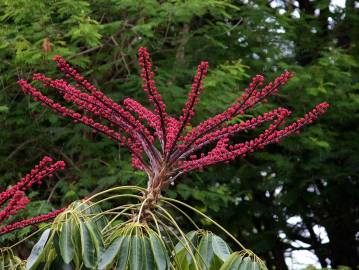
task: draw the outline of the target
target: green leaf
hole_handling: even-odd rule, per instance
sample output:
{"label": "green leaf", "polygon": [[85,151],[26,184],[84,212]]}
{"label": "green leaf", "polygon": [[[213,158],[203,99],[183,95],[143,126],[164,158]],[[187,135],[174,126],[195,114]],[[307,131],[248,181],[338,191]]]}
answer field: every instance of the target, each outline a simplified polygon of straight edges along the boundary
{"label": "green leaf", "polygon": [[105,249],[101,233],[98,228],[97,223],[94,223],[90,220],[89,220],[85,222],[86,227],[87,227],[89,232],[91,236],[92,241],[93,241],[97,256],[98,256],[103,253]]}
{"label": "green leaf", "polygon": [[227,259],[224,263],[220,269],[221,270],[238,270],[243,258],[244,257],[240,256],[236,253],[232,253]]}
{"label": "green leaf", "polygon": [[175,264],[178,269],[188,270],[192,259],[191,257],[189,261],[187,256],[188,254],[187,250],[183,249],[182,250],[175,254],[174,259]]}
{"label": "green leaf", "polygon": [[68,264],[72,261],[73,257],[74,251],[72,244],[71,237],[71,233],[72,233],[70,220],[68,220],[63,224],[62,228],[59,241],[59,246],[61,255],[65,263]]}
{"label": "green leaf", "polygon": [[252,268],[252,262],[250,258],[249,257],[245,257],[242,261],[238,270],[249,270],[253,269],[254,270],[254,268]]}
{"label": "green leaf", "polygon": [[122,242],[121,246],[117,263],[117,270],[122,270],[126,269],[128,258],[130,246],[130,237],[126,236],[125,236]]}
{"label": "green leaf", "polygon": [[149,238],[156,265],[158,270],[165,270],[170,268],[169,260],[168,255],[165,248],[162,240],[155,234],[151,234]]}
{"label": "green leaf", "polygon": [[45,246],[49,238],[50,232],[51,231],[50,228],[44,231],[39,240],[34,246],[29,257],[28,258],[26,266],[26,268],[30,270],[35,268],[40,262],[41,261],[44,249]]}
{"label": "green leaf", "polygon": [[[182,269],[185,270],[189,269],[190,266],[193,259],[192,257],[193,255],[195,242],[197,238],[197,231],[192,231],[188,233],[187,233],[184,239],[182,238],[176,245],[174,250],[175,252],[174,256],[174,260],[178,269]],[[189,251],[192,251],[192,256],[191,254]]]}
{"label": "green leaf", "polygon": [[242,257],[244,256],[237,254],[239,253],[232,253],[225,262],[220,269],[221,270],[260,270],[261,268],[259,264],[251,259],[250,257]]}
{"label": "green leaf", "polygon": [[212,238],[212,247],[214,252],[217,257],[223,261],[224,261],[229,257],[231,252],[227,244],[223,239],[216,235],[213,235]]}
{"label": "green leaf", "polygon": [[178,242],[175,247],[175,252],[179,252],[187,248],[188,248],[187,245],[191,247],[192,243],[193,244],[196,234],[197,236],[197,231],[191,231],[185,235],[185,239],[180,239],[182,240]]}
{"label": "green leaf", "polygon": [[143,262],[144,256],[143,258],[144,255],[142,251],[142,244],[141,237],[135,236],[133,236],[131,240],[131,250],[130,265],[130,269],[133,270],[141,270]]}
{"label": "green leaf", "polygon": [[198,260],[203,269],[209,269],[213,258],[214,256],[214,254],[212,246],[212,235],[208,234],[207,234],[203,236],[201,240],[198,248],[199,252],[199,256]]}
{"label": "green leaf", "polygon": [[89,231],[88,228],[84,222],[80,221],[80,232],[81,244],[82,254],[84,265],[88,268],[94,268],[96,265],[96,250]]}
{"label": "green leaf", "polygon": [[219,268],[223,265],[223,261],[216,256],[214,256],[211,262],[210,269],[211,270],[216,270],[221,269]]}
{"label": "green leaf", "polygon": [[99,268],[100,270],[105,269],[110,266],[113,262],[115,258],[119,253],[120,248],[122,243],[124,239],[124,237],[118,237],[120,238],[115,239],[108,248],[103,254],[101,254],[99,265]]}
{"label": "green leaf", "polygon": [[[53,262],[58,255],[55,249],[52,248],[49,252],[47,256],[46,262],[44,266],[44,270],[50,270]],[[1,267],[0,269],[2,269]]]}
{"label": "green leaf", "polygon": [[77,270],[82,265],[82,261],[83,261],[81,253],[82,253],[82,250],[81,237],[79,224],[76,222],[74,221],[71,223],[72,227],[71,229],[72,233],[71,238],[73,245],[74,250],[74,254],[72,262],[75,264]]}
{"label": "green leaf", "polygon": [[148,237],[142,237],[142,239],[143,251],[145,260],[143,266],[143,270],[151,270],[156,269],[156,266],[153,255],[150,242]]}

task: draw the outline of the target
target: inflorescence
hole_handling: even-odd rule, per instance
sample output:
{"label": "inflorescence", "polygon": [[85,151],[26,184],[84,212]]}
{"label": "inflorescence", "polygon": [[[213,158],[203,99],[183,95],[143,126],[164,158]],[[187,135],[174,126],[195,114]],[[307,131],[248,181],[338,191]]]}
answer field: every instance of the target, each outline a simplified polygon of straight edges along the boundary
{"label": "inflorescence", "polygon": [[[260,149],[269,144],[278,142],[285,137],[298,132],[303,126],[310,124],[326,111],[329,106],[326,102],[318,104],[314,109],[295,122],[285,126],[286,119],[290,116],[290,111],[283,108],[276,109],[240,123],[230,124],[229,121],[247,111],[276,93],[279,87],[285,84],[294,74],[286,71],[272,82],[265,84],[263,75],[256,75],[235,103],[223,112],[212,117],[191,128],[191,120],[195,113],[195,106],[199,101],[200,93],[204,91],[203,82],[207,74],[208,62],[201,62],[198,66],[189,95],[179,118],[168,115],[166,111],[166,106],[155,84],[150,56],[145,48],[140,48],[138,52],[144,91],[147,95],[150,103],[153,107],[152,111],[130,98],[125,99],[122,105],[118,104],[89,82],[72,67],[60,56],[53,57],[60,71],[64,73],[68,80],[48,78],[42,74],[34,74],[33,80],[41,82],[44,86],[54,89],[64,98],[65,102],[76,105],[77,111],[64,106],[45,95],[39,90],[23,79],[18,82],[24,92],[31,95],[44,106],[63,116],[88,126],[96,132],[100,132],[127,148],[132,152],[132,163],[135,168],[145,171],[149,178],[148,189],[159,191],[164,185],[172,182],[182,174],[222,162],[227,162],[239,157],[244,157],[248,154]],[[269,122],[268,127],[255,138],[239,143],[233,142],[233,138],[244,131],[258,128]]]}
{"label": "inflorescence", "polygon": [[55,217],[65,209],[54,210],[55,211],[28,219],[16,222],[10,223],[9,222],[18,212],[26,207],[30,201],[24,193],[35,184],[41,184],[44,178],[48,177],[52,177],[55,171],[64,169],[65,165],[64,161],[53,162],[52,158],[45,156],[30,172],[15,185],[0,193],[0,209],[0,235],[8,233],[14,230],[22,228],[42,222],[46,221]]}

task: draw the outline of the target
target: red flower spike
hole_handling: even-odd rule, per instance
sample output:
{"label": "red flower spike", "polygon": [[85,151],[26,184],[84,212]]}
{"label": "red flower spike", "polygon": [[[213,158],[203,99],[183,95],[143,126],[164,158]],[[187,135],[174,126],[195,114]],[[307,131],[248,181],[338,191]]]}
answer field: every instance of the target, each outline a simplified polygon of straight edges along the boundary
{"label": "red flower spike", "polygon": [[19,191],[16,191],[13,197],[8,204],[0,213],[0,222],[4,222],[3,221],[8,219],[11,216],[15,216],[19,210],[24,209],[29,202],[28,198],[25,196],[24,192],[17,190]]}
{"label": "red flower spike", "polygon": [[167,144],[168,144],[166,151],[169,155],[171,154],[175,145],[183,131],[185,127],[189,124],[191,119],[195,113],[194,107],[199,101],[199,97],[200,93],[204,90],[203,84],[203,80],[205,79],[207,72],[208,66],[208,62],[201,62],[198,66],[197,72],[194,78],[194,82],[193,82],[191,90],[189,93],[188,98],[183,109],[182,110],[182,114],[179,119],[180,124],[178,128],[178,126],[170,127],[169,136]]}
{"label": "red flower spike", "polygon": [[127,110],[132,112],[136,114],[140,120],[142,120],[146,121],[147,125],[156,130],[158,129],[158,117],[151,111],[143,106],[138,102],[130,98],[126,98],[123,103]]}
{"label": "red flower spike", "polygon": [[[42,82],[44,86],[54,88],[66,101],[76,105],[79,112],[67,108],[47,97],[39,90],[22,80],[19,83],[24,92],[31,95],[45,106],[56,112],[77,122],[81,122],[98,132],[103,133],[121,145],[128,147],[132,154],[132,166],[145,171],[149,178],[148,188],[150,192],[158,192],[165,185],[173,181],[183,173],[203,168],[221,162],[228,162],[238,157],[244,157],[248,154],[261,149],[268,144],[278,142],[285,137],[297,133],[305,125],[310,124],[326,111],[329,105],[325,103],[319,104],[302,118],[287,126],[283,127],[286,119],[290,116],[290,110],[279,108],[259,116],[232,125],[227,122],[251,109],[256,105],[263,102],[267,102],[268,98],[277,93],[280,86],[284,85],[294,74],[286,71],[273,81],[265,85],[263,75],[256,75],[235,103],[223,112],[204,121],[189,131],[187,129],[195,112],[195,106],[199,101],[199,95],[204,90],[203,81],[207,73],[208,62],[200,62],[189,95],[179,118],[167,116],[165,104],[155,85],[150,56],[145,48],[139,48],[139,62],[143,84],[143,89],[154,108],[153,112],[131,98],[124,99],[123,107],[105,95],[83,77],[62,58],[58,55],[54,58],[60,70],[64,73],[66,78],[74,81],[75,85],[63,80],[55,80],[48,78],[41,74],[35,74],[34,79]],[[267,129],[256,137],[241,143],[235,144],[231,143],[232,138],[247,130],[254,130],[268,123]],[[156,139],[160,142],[161,149],[156,149]],[[87,111],[86,117],[82,111]],[[208,151],[204,152],[204,145]]]}
{"label": "red flower spike", "polygon": [[45,156],[29,173],[16,184],[10,188],[0,193],[0,209],[3,208],[0,211],[0,235],[7,233],[16,229],[22,228],[28,226],[50,219],[56,216],[59,210],[53,212],[49,214],[44,215],[32,218],[32,219],[22,221],[10,224],[4,226],[2,222],[9,220],[11,217],[16,215],[19,210],[23,209],[27,206],[30,201],[26,196],[24,191],[25,191],[34,185],[35,183],[40,184],[45,177],[52,177],[54,172],[60,170],[64,170],[65,165],[65,161],[59,161],[55,162],[49,157]]}
{"label": "red flower spike", "polygon": [[3,235],[12,232],[12,231],[20,229],[37,224],[47,221],[54,218],[65,210],[65,208],[61,209],[59,209],[54,211],[47,214],[39,215],[39,216],[24,220],[17,222],[1,227],[0,228],[0,235]]}
{"label": "red flower spike", "polygon": [[[129,134],[132,138],[132,141],[138,141],[142,145],[144,149],[143,149],[149,157],[153,166],[156,166],[159,158],[155,150],[152,146],[151,138],[151,134],[146,130],[142,124],[138,121],[127,111],[123,109],[120,105],[116,103],[110,98],[106,96],[99,90],[91,84],[73,68],[60,56],[55,56],[53,60],[57,62],[58,69],[65,74],[67,78],[71,78],[81,87],[86,91],[90,93],[92,98],[97,100],[100,107],[102,107],[102,110],[99,110],[98,116],[106,118],[102,113],[103,110],[109,110],[111,111],[124,122],[124,127],[121,127],[126,129],[125,133]],[[86,110],[88,104],[82,103]],[[60,91],[62,90],[54,86],[55,90],[56,89]],[[61,93],[66,100],[65,93]],[[140,156],[136,157],[141,160]],[[118,125],[114,125],[119,128],[120,128]],[[144,163],[143,165],[145,168],[146,166]]]}
{"label": "red flower spike", "polygon": [[152,64],[149,53],[148,53],[146,48],[141,47],[138,52],[139,58],[139,64],[141,68],[141,76],[143,80],[143,91],[147,94],[149,101],[154,107],[154,111],[157,116],[156,121],[156,129],[163,148],[164,149],[166,145],[166,126],[167,122],[166,107],[163,101],[161,96],[158,91],[153,80],[154,74],[151,69],[152,69]]}

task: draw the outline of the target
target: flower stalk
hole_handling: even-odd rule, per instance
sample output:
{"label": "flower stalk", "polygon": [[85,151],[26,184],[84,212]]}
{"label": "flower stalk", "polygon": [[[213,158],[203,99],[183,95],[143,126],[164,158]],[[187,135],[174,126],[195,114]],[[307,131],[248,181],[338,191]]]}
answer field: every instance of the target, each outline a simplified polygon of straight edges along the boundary
{"label": "flower stalk", "polygon": [[[237,101],[223,112],[216,115],[189,129],[200,95],[204,90],[204,80],[207,74],[208,62],[201,62],[198,66],[188,98],[178,118],[168,115],[166,111],[166,106],[155,84],[150,56],[147,50],[141,47],[138,52],[140,72],[143,83],[143,88],[153,109],[150,110],[131,98],[126,98],[122,104],[117,103],[107,96],[84,78],[77,70],[72,67],[59,55],[54,58],[60,71],[64,73],[67,80],[48,78],[42,74],[35,74],[32,79],[41,83],[44,87],[53,89],[63,97],[64,103],[74,105],[71,109],[47,97],[44,93],[23,79],[18,82],[24,92],[30,95],[44,106],[61,115],[72,120],[77,123],[82,123],[97,132],[102,133],[122,146],[127,148],[132,154],[132,164],[134,168],[144,171],[148,176],[148,185],[144,200],[150,204],[155,203],[158,199],[163,188],[183,174],[202,169],[208,166],[224,162],[228,162],[262,149],[268,144],[277,143],[287,136],[297,133],[306,125],[310,124],[327,110],[329,104],[324,102],[317,105],[300,119],[289,124],[285,124],[291,113],[288,109],[279,108],[239,123],[231,124],[229,121],[251,109],[276,94],[281,86],[287,83],[293,74],[286,71],[271,82],[264,84],[265,78],[261,75],[256,75]],[[251,139],[239,143],[234,140],[239,134],[248,130],[254,130],[268,123],[268,127],[263,132]],[[156,148],[156,141],[159,141],[160,148]]]}

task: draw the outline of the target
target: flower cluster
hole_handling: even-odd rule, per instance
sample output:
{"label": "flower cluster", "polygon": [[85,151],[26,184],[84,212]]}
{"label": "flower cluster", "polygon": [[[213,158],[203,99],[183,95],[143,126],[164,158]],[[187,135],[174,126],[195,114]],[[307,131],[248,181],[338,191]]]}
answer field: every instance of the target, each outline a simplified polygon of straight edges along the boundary
{"label": "flower cluster", "polygon": [[55,210],[47,214],[40,215],[35,217],[24,220],[17,222],[15,222],[6,226],[0,227],[0,235],[6,234],[12,232],[12,231],[27,227],[33,225],[43,222],[47,221],[54,218],[65,210],[64,208],[56,210]]}
{"label": "flower cluster", "polygon": [[[265,78],[261,75],[256,75],[234,104],[223,112],[212,117],[195,126],[191,127],[191,120],[195,113],[195,107],[204,88],[203,82],[207,74],[208,62],[201,62],[198,66],[188,98],[178,118],[169,115],[166,111],[166,106],[155,84],[150,56],[145,48],[139,48],[139,63],[144,91],[147,95],[153,110],[148,109],[136,101],[130,98],[125,99],[122,105],[115,102],[83,77],[60,56],[54,58],[58,67],[65,75],[67,81],[48,78],[41,74],[34,74],[33,80],[41,82],[43,86],[51,88],[61,95],[66,103],[76,105],[77,110],[70,109],[44,95],[43,92],[24,80],[18,82],[24,92],[31,95],[44,106],[72,120],[85,124],[97,132],[102,133],[130,150],[133,158],[132,163],[135,168],[145,171],[149,178],[148,186],[153,190],[160,190],[162,186],[171,182],[184,173],[188,172],[221,162],[227,162],[239,157],[243,157],[269,144],[278,142],[285,137],[298,132],[303,126],[311,123],[327,110],[329,104],[324,102],[318,105],[311,111],[298,120],[285,126],[286,120],[290,115],[290,110],[279,108],[242,122],[231,124],[233,118],[243,114],[276,93],[280,86],[284,85],[294,74],[286,71],[273,81],[265,85]],[[255,138],[239,143],[233,142],[235,137],[242,132],[255,129],[262,126],[268,123],[267,128]],[[156,140],[158,140],[160,148],[156,147]]]}
{"label": "flower cluster", "polygon": [[57,210],[50,213],[25,220],[5,225],[4,226],[4,221],[9,221],[12,217],[16,215],[18,211],[25,208],[30,201],[25,195],[25,191],[32,187],[35,184],[41,184],[45,177],[52,177],[55,171],[64,169],[65,165],[64,161],[59,161],[55,162],[49,157],[45,156],[29,173],[13,186],[0,193],[0,208],[4,208],[0,212],[0,235],[8,233],[14,230],[28,226],[51,219],[63,211],[63,209]]}

